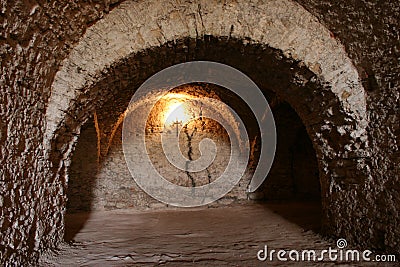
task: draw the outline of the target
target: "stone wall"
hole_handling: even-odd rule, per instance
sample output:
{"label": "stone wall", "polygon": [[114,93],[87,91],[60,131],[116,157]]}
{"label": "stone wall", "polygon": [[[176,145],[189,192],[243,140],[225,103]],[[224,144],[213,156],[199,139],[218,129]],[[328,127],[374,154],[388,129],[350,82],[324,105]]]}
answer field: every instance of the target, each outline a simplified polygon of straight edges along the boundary
{"label": "stone wall", "polygon": [[47,3],[21,0],[13,1],[2,0],[0,4],[0,54],[1,58],[0,99],[1,136],[0,143],[1,150],[0,157],[0,265],[8,263],[12,266],[20,266],[37,260],[39,253],[59,243],[62,239],[65,196],[63,192],[65,181],[53,179],[58,167],[45,160],[43,141],[45,126],[45,111],[50,92],[51,85],[62,60],[67,56],[70,50],[83,34],[88,26],[110,11],[111,1],[73,2],[59,2],[53,1]]}
{"label": "stone wall", "polygon": [[[399,212],[400,204],[400,154],[399,150],[400,136],[400,70],[399,66],[400,58],[400,37],[398,27],[398,22],[400,18],[400,3],[396,1],[333,1],[298,0],[298,2],[312,13],[332,31],[332,36],[343,43],[349,56],[359,71],[363,84],[367,91],[368,114],[370,121],[368,129],[369,137],[369,148],[373,157],[367,159],[366,163],[371,171],[369,176],[359,182],[353,183],[352,189],[337,194],[337,205],[332,207],[332,214],[349,218],[349,223],[332,225],[332,232],[336,232],[338,236],[355,236],[364,247],[386,248],[386,250],[399,253],[400,228],[398,226],[400,222]],[[347,164],[344,160],[338,169]]]}
{"label": "stone wall", "polygon": [[[91,210],[108,210],[126,208],[130,208],[139,210],[167,208],[168,206],[149,196],[137,185],[127,167],[122,149],[121,136],[121,129],[115,136],[115,141],[108,154],[102,161],[101,166],[97,165],[96,158],[96,135],[93,135],[94,127],[89,127],[82,132],[82,136],[77,146],[77,154],[72,161],[68,192],[68,198],[67,212],[79,212]],[[193,156],[195,159],[198,153],[196,152],[199,141],[206,137],[212,137],[217,144],[219,153],[212,165],[202,172],[189,174],[172,166],[165,157],[162,151],[159,134],[150,134],[146,136],[148,152],[156,170],[166,179],[175,184],[183,186],[191,187],[193,183],[198,186],[214,181],[221,173],[225,168],[230,155],[230,143],[216,137],[215,134],[205,133],[198,130],[192,138],[192,144],[195,152]],[[246,199],[246,186],[243,181],[241,190],[236,189],[221,202],[227,203],[228,199]],[[187,144],[186,136],[182,136],[181,141],[182,146]],[[183,153],[188,152],[187,147],[183,147]],[[92,149],[85,149],[90,146]]]}
{"label": "stone wall", "polygon": [[[132,208],[141,210],[152,208],[166,208],[164,204],[149,196],[137,185],[128,169],[125,159],[122,144],[122,124],[118,123],[124,110],[127,109],[130,95],[126,95],[124,106],[116,107],[113,101],[96,112],[99,134],[97,134],[93,118],[83,126],[72,160],[69,176],[67,212],[79,212],[91,210],[105,210],[125,208]],[[161,142],[161,136],[164,132],[166,138],[165,145],[167,146],[173,141],[176,134],[175,126],[165,125],[159,120],[164,120],[163,113],[169,110],[165,98],[161,98],[153,108],[148,118],[136,118],[136,120],[146,119],[146,149],[154,168],[167,180],[177,185],[190,187],[208,184],[220,177],[227,167],[231,154],[231,143],[228,135],[222,126],[215,121],[203,117],[199,119],[183,122],[179,137],[180,150],[185,157],[195,160],[200,157],[199,143],[205,138],[211,138],[215,143],[217,152],[213,163],[204,170],[197,172],[189,172],[180,170],[172,165],[165,156]],[[221,87],[210,84],[202,85],[186,85],[172,91],[172,95],[182,92],[189,97],[208,97],[220,100],[218,94],[222,94]],[[250,169],[246,175],[231,192],[222,200],[217,202],[229,203],[234,200],[247,199],[246,187],[249,182]],[[233,120],[230,111],[218,106],[218,112],[228,121]],[[199,106],[188,107],[194,117],[198,116]],[[246,110],[243,103],[236,103],[242,112]],[[141,158],[135,158],[135,164],[140,165]],[[100,156],[97,148],[100,136]],[[208,115],[202,107],[203,116]],[[138,103],[138,108],[143,105],[148,103]],[[234,126],[235,121],[229,123]]]}
{"label": "stone wall", "polygon": [[[103,155],[100,164],[97,160],[97,137],[93,119],[84,125],[72,160],[67,193],[68,199],[67,212],[72,213],[93,210],[107,210],[129,208],[142,210],[146,209],[165,208],[165,205],[147,195],[135,182],[127,167],[122,148],[122,127],[118,128],[117,132],[113,137],[112,145],[106,155]],[[304,126],[296,114],[287,103],[280,103],[273,111],[277,127],[277,150],[273,166],[266,180],[262,186],[256,193],[247,195],[246,188],[257,161],[251,162],[245,175],[234,189],[222,199],[211,206],[249,199],[276,201],[277,200],[319,200],[321,194],[316,155]],[[217,143],[217,152],[215,160],[205,171],[188,174],[172,166],[168,161],[162,151],[159,133],[148,134],[146,138],[147,150],[156,169],[163,177],[175,184],[192,187],[192,182],[199,186],[213,181],[220,176],[227,166],[230,155],[230,145],[229,138],[220,133],[214,125],[205,122],[203,127],[197,129],[191,139],[192,157],[196,160],[199,156],[198,143],[205,138],[211,138]],[[188,154],[187,139],[183,131],[180,140],[181,150],[184,155]],[[110,114],[113,110],[97,110],[99,118]],[[115,121],[103,122],[101,129],[111,128]],[[101,132],[103,147],[109,137],[110,133]],[[259,149],[259,141],[251,152],[254,157]],[[253,132],[249,136],[256,136]],[[173,130],[170,134],[175,135]]]}
{"label": "stone wall", "polygon": [[[73,146],[81,124],[94,113],[87,105],[82,112],[74,103],[69,107],[76,112],[70,113],[70,109],[61,109],[62,116],[68,121],[76,121],[76,126],[59,132],[59,146],[48,146],[49,140],[45,138],[46,124],[46,109],[49,105],[50,92],[56,73],[86,30],[118,4],[113,1],[63,2],[37,3],[33,1],[2,1],[0,8],[1,33],[0,42],[1,67],[0,116],[0,227],[0,258],[2,264],[23,265],[36,260],[39,254],[48,248],[54,247],[61,241],[63,233],[63,217],[66,199],[66,175]],[[345,237],[351,242],[367,247],[399,253],[399,212],[400,200],[399,175],[400,171],[398,143],[400,134],[399,89],[400,78],[399,63],[399,38],[398,25],[400,6],[399,1],[360,1],[296,0],[329,29],[332,40],[338,40],[344,45],[347,54],[357,68],[367,95],[368,142],[358,140],[350,147],[337,147],[333,144],[344,144],[348,135],[342,136],[343,129],[334,127],[327,125],[314,131],[323,135],[314,135],[307,122],[315,123],[312,113],[319,113],[320,98],[307,106],[314,108],[308,117],[299,107],[295,108],[301,117],[314,144],[323,139],[327,139],[333,151],[348,149],[363,153],[337,155],[331,154],[321,161],[323,153],[317,149],[319,169],[326,178],[326,182],[322,184],[322,200],[325,206],[326,232],[335,236]],[[251,41],[245,37],[248,32],[261,38],[264,26],[269,24],[269,20],[260,20],[260,12],[249,12],[255,19],[243,22],[243,14],[235,13],[234,23],[228,25],[207,44],[211,48],[220,35],[226,39],[232,37],[247,43]],[[192,49],[196,50],[196,42],[186,43],[175,37],[176,44],[168,44],[182,56],[176,62],[194,59]],[[283,19],[276,29],[280,29],[296,17],[296,12],[275,12],[276,17]],[[156,71],[159,66],[148,64],[151,53],[140,56],[145,60],[138,69],[147,69],[146,75]],[[307,62],[308,68],[328,74],[335,70]],[[181,9],[199,19],[205,5],[194,5],[195,11]],[[298,56],[301,62],[303,54],[297,55],[289,50],[271,56],[281,58]],[[217,17],[208,21],[217,28],[231,18]],[[323,50],[329,39],[309,46],[311,51]],[[207,32],[196,35],[195,27],[191,27],[194,33],[186,35],[196,39],[207,39]],[[125,80],[120,76],[104,85],[120,86]],[[146,3],[138,3],[138,17],[149,9]],[[149,34],[154,38],[162,36],[162,32],[143,33],[142,43]],[[257,3],[250,1],[246,8],[238,9],[244,12],[250,8],[259,7]],[[296,10],[296,5],[286,5],[286,9]],[[314,28],[310,26],[311,35],[317,35]],[[159,46],[160,42],[156,40],[149,45]],[[241,65],[232,58],[232,65]],[[84,71],[79,65],[75,70],[79,72]],[[301,99],[293,97],[290,104]],[[304,32],[299,32],[300,44]],[[297,76],[297,81],[302,83],[302,77]],[[330,95],[329,90],[320,94]],[[280,5],[288,1],[276,1]],[[167,51],[159,48],[158,53]],[[166,61],[164,66],[174,62]],[[291,98],[289,91],[285,98]],[[248,74],[257,76],[255,71]],[[256,58],[253,62],[263,62]],[[288,69],[293,62],[288,61]],[[66,123],[67,128],[74,123]],[[296,96],[303,94],[298,90]],[[228,2],[227,8],[233,8]],[[235,29],[242,29],[238,34]],[[56,122],[52,127],[57,128]]]}

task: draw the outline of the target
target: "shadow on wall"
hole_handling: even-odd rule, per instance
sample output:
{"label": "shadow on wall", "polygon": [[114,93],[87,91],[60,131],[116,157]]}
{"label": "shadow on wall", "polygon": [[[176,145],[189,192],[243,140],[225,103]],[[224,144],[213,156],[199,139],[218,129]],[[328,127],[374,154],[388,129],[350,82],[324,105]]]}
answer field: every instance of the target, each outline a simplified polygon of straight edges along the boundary
{"label": "shadow on wall", "polygon": [[321,229],[321,187],[319,178],[318,167],[315,150],[304,126],[297,114],[288,103],[284,102],[278,105],[273,109],[277,130],[277,146],[275,159],[269,174],[266,180],[256,192],[254,197],[259,201],[266,205],[267,208],[272,210],[288,220],[300,226],[306,230],[312,230],[318,233]]}
{"label": "shadow on wall", "polygon": [[306,131],[305,127],[296,113],[287,102],[283,102],[273,109],[276,124],[277,136],[277,147],[274,162],[266,180],[257,192],[259,199],[270,200],[314,200],[319,201],[321,193],[316,154],[313,148],[312,143]]}
{"label": "shadow on wall", "polygon": [[93,120],[90,120],[82,126],[80,137],[75,149],[72,160],[69,177],[67,193],[68,198],[67,207],[67,213],[82,213],[79,215],[81,218],[78,224],[72,221],[74,217],[70,217],[66,216],[65,225],[65,233],[64,240],[68,242],[72,240],[76,234],[81,230],[89,216],[89,211],[91,211],[92,203],[98,168],[96,142],[97,136]]}
{"label": "shadow on wall", "polygon": [[[275,160],[269,175],[265,182],[256,193],[256,199],[261,202],[265,207],[274,211],[283,217],[307,230],[319,231],[321,226],[321,212],[320,187],[316,155],[304,126],[294,110],[286,102],[282,102],[273,108],[276,123],[278,140]],[[82,128],[80,137],[73,155],[69,176],[67,214],[78,213],[71,216],[66,216],[66,230],[64,239],[68,242],[73,240],[74,236],[80,231],[86,222],[92,210],[105,210],[121,208],[153,208],[152,201],[157,207],[161,204],[148,196],[137,187],[125,165],[120,140],[121,131],[117,131],[114,141],[115,145],[101,165],[102,170],[98,168],[96,143],[97,135],[93,120],[89,120]],[[80,224],[76,223],[77,217]]]}

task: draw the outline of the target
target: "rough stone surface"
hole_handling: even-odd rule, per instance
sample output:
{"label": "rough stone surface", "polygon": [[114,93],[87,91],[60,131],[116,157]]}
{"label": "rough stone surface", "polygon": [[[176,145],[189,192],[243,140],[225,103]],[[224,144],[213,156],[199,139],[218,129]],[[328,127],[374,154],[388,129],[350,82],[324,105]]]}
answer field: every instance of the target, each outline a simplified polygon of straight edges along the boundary
{"label": "rough stone surface", "polygon": [[110,2],[58,2],[38,3],[34,1],[8,1],[2,0],[0,6],[0,25],[1,86],[0,99],[1,135],[0,144],[1,148],[0,157],[0,225],[1,229],[0,240],[0,264],[24,265],[37,260],[39,253],[49,247],[53,247],[62,240],[63,218],[65,198],[63,191],[65,181],[54,178],[58,168],[62,171],[63,166],[55,166],[45,158],[46,151],[43,145],[45,126],[45,114],[52,82],[61,62],[68,54],[71,48],[83,34],[88,26],[110,11]]}
{"label": "rough stone surface", "polygon": [[[325,233],[330,235],[344,237],[349,241],[371,248],[399,253],[400,166],[399,162],[400,108],[399,86],[400,80],[400,47],[398,26],[400,7],[399,1],[333,1],[323,0],[271,1],[205,2],[177,3],[170,1],[164,3],[135,1],[119,4],[114,1],[62,2],[8,1],[2,0],[0,7],[0,53],[1,57],[0,126],[0,258],[2,264],[23,265],[36,261],[40,253],[59,244],[63,236],[67,181],[74,145],[77,141],[81,125],[108,100],[118,95],[117,91],[137,86],[150,75],[171,64],[197,59],[217,60],[239,68],[261,85],[289,103],[297,112],[305,125],[317,155],[321,184]],[[131,28],[127,33],[124,29],[124,22]],[[106,15],[114,7],[115,14]],[[366,127],[367,135],[362,131]]]}
{"label": "rough stone surface", "polygon": [[[360,163],[364,161],[370,172],[367,178],[350,190],[344,190],[335,196],[337,205],[332,206],[331,212],[337,216],[349,218],[348,223],[332,225],[331,231],[344,236],[352,236],[360,242],[400,253],[400,235],[399,220],[400,196],[399,192],[400,162],[399,144],[400,140],[400,48],[400,37],[397,22],[400,18],[400,3],[396,1],[387,1],[383,2],[365,1],[356,2],[338,1],[333,2],[300,0],[298,2],[315,15],[330,29],[334,38],[339,39],[344,45],[349,56],[358,70],[363,84],[367,92],[367,110],[370,121],[368,127],[370,152],[373,156],[365,160],[362,156],[357,159]],[[343,161],[342,166],[348,163]]]}
{"label": "rough stone surface", "polygon": [[[114,128],[117,122],[118,113],[111,117],[111,110],[105,108],[104,112],[98,111],[99,125],[103,151],[100,162],[98,162],[96,147],[97,139],[95,126],[91,120],[83,126],[72,160],[67,193],[68,200],[67,213],[73,213],[94,210],[107,210],[129,208],[140,210],[146,209],[165,208],[165,205],[148,196],[136,184],[127,167],[122,149],[121,124],[114,136],[108,129]],[[246,174],[233,189],[233,190],[217,203],[232,202],[247,199],[285,200],[294,199],[319,199],[321,195],[316,156],[303,124],[287,103],[281,103],[272,110],[276,121],[278,138],[276,157],[268,178],[263,185],[255,194],[246,195],[246,188],[257,160],[252,161],[248,166]],[[190,127],[189,132],[194,134],[191,138],[192,158],[195,159],[199,157],[198,143],[205,138],[212,138],[216,143],[218,152],[214,161],[206,170],[189,174],[170,165],[162,150],[160,139],[160,134],[154,133],[154,128],[146,137],[147,151],[157,171],[165,178],[172,183],[183,186],[200,186],[213,181],[220,176],[227,166],[230,156],[230,142],[214,125],[204,120],[202,126],[193,131]],[[181,151],[185,156],[188,152],[188,137],[184,134],[180,137]],[[104,150],[113,135],[112,145],[105,155]],[[259,149],[259,143],[257,142],[251,153],[255,155]],[[170,129],[171,135],[175,135],[175,129]],[[253,131],[249,133],[252,137],[256,135]],[[137,165],[141,159],[137,158]],[[201,92],[201,87],[196,90]],[[249,130],[253,128],[248,125]]]}

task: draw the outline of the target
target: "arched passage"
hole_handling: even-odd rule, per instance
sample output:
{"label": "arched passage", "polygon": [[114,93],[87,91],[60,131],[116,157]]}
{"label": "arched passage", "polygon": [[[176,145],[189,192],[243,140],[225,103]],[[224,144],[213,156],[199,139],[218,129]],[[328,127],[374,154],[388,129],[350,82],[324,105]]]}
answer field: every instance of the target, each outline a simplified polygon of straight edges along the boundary
{"label": "arched passage", "polygon": [[[166,2],[161,6],[154,1],[139,3],[127,0],[103,19],[91,27],[66,60],[55,78],[47,110],[45,143],[50,152],[48,156],[57,170],[55,179],[66,179],[72,150],[81,126],[98,107],[122,93],[130,93],[148,77],[155,72],[173,64],[193,60],[213,60],[236,67],[248,75],[263,89],[274,92],[278,98],[284,99],[295,109],[305,125],[317,153],[322,189],[322,198],[325,212],[324,219],[334,225],[335,215],[341,208],[333,203],[340,200],[340,192],[366,176],[358,167],[358,158],[368,156],[364,150],[366,141],[365,129],[367,121],[364,90],[360,84],[357,73],[342,47],[319,22],[300,6],[290,1],[267,1],[263,4],[242,1],[228,4],[203,2],[175,6],[173,2]],[[328,229],[340,234],[341,228]],[[337,166],[346,166],[339,171]]]}

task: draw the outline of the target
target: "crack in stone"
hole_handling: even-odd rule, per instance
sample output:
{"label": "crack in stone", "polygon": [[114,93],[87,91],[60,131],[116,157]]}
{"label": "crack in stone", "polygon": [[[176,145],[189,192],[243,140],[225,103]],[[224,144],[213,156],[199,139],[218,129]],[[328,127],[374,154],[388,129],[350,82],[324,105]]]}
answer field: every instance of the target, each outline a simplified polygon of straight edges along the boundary
{"label": "crack in stone", "polygon": [[[211,172],[210,174],[209,168],[206,168],[207,175],[208,179],[208,183],[210,184],[212,179]],[[203,121],[202,117],[200,117],[201,125],[201,130],[202,132],[205,128],[205,124],[206,124],[204,120]],[[200,106],[200,116],[202,116],[202,109]]]}
{"label": "crack in stone", "polygon": [[211,182],[212,177],[210,172],[208,168],[206,168],[206,169],[208,180],[209,185]]}
{"label": "crack in stone", "polygon": [[197,130],[196,126],[190,135],[188,129],[187,125],[186,124],[184,127],[184,132],[186,135],[187,139],[188,153],[188,157],[189,161],[186,161],[186,174],[191,182],[192,186],[192,187],[196,187],[196,184],[193,177],[189,171],[187,171],[188,167],[188,164],[194,159],[192,158],[193,152],[192,143],[192,139],[194,135]]}
{"label": "crack in stone", "polygon": [[200,2],[198,5],[198,12],[200,19],[203,30],[202,28],[203,31],[205,28],[203,20],[202,12],[202,8]]}

